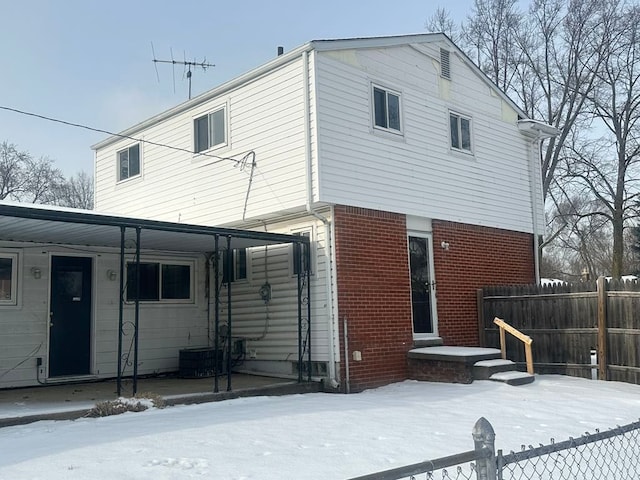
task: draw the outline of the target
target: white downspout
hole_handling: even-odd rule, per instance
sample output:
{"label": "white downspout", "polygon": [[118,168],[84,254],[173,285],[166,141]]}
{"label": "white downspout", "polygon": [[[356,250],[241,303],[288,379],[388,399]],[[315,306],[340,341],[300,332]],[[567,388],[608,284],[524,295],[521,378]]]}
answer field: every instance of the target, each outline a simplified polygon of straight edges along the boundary
{"label": "white downspout", "polygon": [[311,143],[310,103],[309,60],[308,50],[302,51],[304,99],[305,151],[306,183],[306,211],[311,215],[323,222],[325,233],[326,280],[328,321],[327,325],[329,362],[328,363],[328,373],[331,386],[336,389],[339,385],[339,381],[336,378],[335,355],[335,348],[334,339],[335,331],[333,319],[332,271],[334,263],[332,256],[332,233],[331,222],[325,217],[314,210],[313,205]]}
{"label": "white downspout", "polygon": [[519,130],[525,135],[533,140],[528,143],[530,150],[529,158],[530,164],[530,178],[532,209],[532,223],[534,238],[534,264],[536,284],[540,284],[540,266],[539,245],[538,222],[538,181],[542,182],[542,178],[539,174],[542,139],[556,137],[561,134],[559,129],[543,122],[531,119],[525,119],[517,121]]}
{"label": "white downspout", "polygon": [[[539,135],[529,144],[532,151],[529,156],[530,161],[531,181],[532,217],[532,222],[534,238],[534,260],[535,282],[536,284],[540,284],[540,265],[539,244],[538,221],[538,194],[537,196],[538,188],[536,162],[539,162],[539,154],[542,140]],[[538,153],[536,155],[536,148]]]}

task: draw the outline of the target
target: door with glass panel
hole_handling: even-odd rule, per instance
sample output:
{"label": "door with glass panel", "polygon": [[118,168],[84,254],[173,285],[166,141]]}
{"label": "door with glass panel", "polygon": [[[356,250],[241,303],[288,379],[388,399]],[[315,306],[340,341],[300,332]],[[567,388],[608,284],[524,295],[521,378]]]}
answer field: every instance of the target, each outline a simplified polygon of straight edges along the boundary
{"label": "door with glass panel", "polygon": [[91,345],[91,325],[92,259],[88,257],[53,256],[51,260],[51,269],[49,331],[49,377],[85,375],[90,373]]}
{"label": "door with glass panel", "polygon": [[409,251],[413,327],[413,332],[415,337],[437,335],[437,327],[434,313],[435,299],[435,282],[433,275],[431,253],[431,242],[429,236],[409,236],[408,243]]}

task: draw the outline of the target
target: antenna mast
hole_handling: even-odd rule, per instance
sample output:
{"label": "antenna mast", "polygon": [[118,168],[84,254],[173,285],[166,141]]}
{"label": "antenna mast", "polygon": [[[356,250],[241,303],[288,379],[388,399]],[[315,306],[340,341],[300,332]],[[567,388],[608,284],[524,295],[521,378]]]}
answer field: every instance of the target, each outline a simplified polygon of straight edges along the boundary
{"label": "antenna mast", "polygon": [[191,99],[192,89],[192,67],[198,68],[202,68],[203,71],[210,67],[215,67],[215,64],[208,64],[205,57],[201,62],[195,61],[186,61],[186,59],[182,61],[177,60],[173,59],[173,52],[171,56],[172,60],[167,60],[159,59],[155,58],[155,51],[153,51],[153,43],[152,45],[152,49],[154,57],[152,61],[156,67],[156,74],[157,72],[157,65],[155,64],[162,63],[174,65],[181,65],[187,68],[186,76],[188,81],[188,98]]}

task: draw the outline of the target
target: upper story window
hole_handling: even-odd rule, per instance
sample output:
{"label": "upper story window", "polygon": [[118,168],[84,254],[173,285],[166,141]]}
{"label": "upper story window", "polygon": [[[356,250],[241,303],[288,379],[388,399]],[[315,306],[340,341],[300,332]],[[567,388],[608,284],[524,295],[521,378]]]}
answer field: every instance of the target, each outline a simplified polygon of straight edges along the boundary
{"label": "upper story window", "polygon": [[222,263],[223,267],[223,277],[222,282],[227,283],[247,279],[247,252],[246,248],[232,249],[232,262],[231,269],[229,266],[226,252],[224,252],[222,257],[223,259]]}
{"label": "upper story window", "polygon": [[226,128],[226,108],[224,107],[212,112],[194,119],[194,152],[198,153],[212,148],[226,145],[227,141]]}
{"label": "upper story window", "polygon": [[17,262],[18,258],[17,254],[0,253],[0,305],[16,305],[17,293]]}
{"label": "upper story window", "polygon": [[140,174],[140,144],[136,144],[117,152],[118,166],[118,181],[124,180],[136,176]]}
{"label": "upper story window", "polygon": [[384,129],[398,133],[401,132],[400,98],[400,94],[377,86],[373,86],[374,121],[374,126],[378,128]]}
{"label": "upper story window", "polygon": [[469,153],[472,153],[471,130],[471,118],[450,111],[450,130],[451,148]]}
{"label": "upper story window", "polygon": [[193,301],[193,264],[187,263],[140,262],[140,292],[137,296],[137,282],[136,276],[137,266],[136,262],[127,262],[127,281],[126,292],[128,301],[133,301],[138,297],[139,301],[154,302],[185,303]]}

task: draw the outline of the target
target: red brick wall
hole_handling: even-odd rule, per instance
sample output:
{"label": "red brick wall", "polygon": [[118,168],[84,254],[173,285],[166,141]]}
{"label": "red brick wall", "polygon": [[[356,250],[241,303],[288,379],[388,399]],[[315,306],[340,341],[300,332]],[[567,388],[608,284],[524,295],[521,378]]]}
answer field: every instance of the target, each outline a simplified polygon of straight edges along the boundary
{"label": "red brick wall", "polygon": [[[334,210],[335,244],[340,336],[341,374],[342,385],[345,385],[343,323],[346,316],[348,326],[349,362],[351,391],[358,391],[407,379],[407,361],[406,354],[412,347],[412,331],[410,285],[408,269],[406,224],[404,215],[337,205]],[[353,361],[353,351],[361,351],[362,361]]]}
{"label": "red brick wall", "polygon": [[[438,329],[445,345],[479,345],[476,295],[477,289],[485,285],[535,283],[533,249],[533,236],[529,234],[491,228],[435,220],[431,223],[433,228],[434,262],[437,292]],[[448,251],[441,247],[442,241],[449,243]]]}

